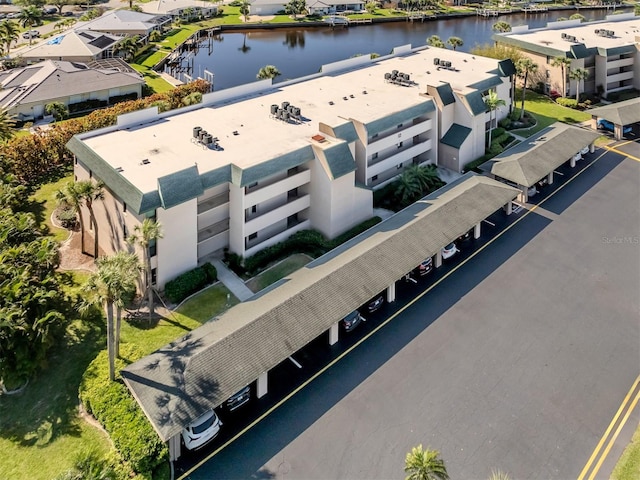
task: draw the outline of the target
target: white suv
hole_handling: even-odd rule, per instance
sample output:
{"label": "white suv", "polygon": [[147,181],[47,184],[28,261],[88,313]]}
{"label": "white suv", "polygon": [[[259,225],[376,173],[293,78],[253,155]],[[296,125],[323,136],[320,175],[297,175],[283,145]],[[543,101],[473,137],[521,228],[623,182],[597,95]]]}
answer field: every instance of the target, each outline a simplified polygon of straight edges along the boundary
{"label": "white suv", "polygon": [[40,32],[36,30],[30,30],[28,31],[27,31],[22,34],[22,38],[27,39],[31,39],[40,37]]}
{"label": "white suv", "polygon": [[182,432],[182,436],[186,448],[192,450],[200,447],[217,436],[222,425],[222,423],[219,419],[214,411],[210,410],[187,426]]}

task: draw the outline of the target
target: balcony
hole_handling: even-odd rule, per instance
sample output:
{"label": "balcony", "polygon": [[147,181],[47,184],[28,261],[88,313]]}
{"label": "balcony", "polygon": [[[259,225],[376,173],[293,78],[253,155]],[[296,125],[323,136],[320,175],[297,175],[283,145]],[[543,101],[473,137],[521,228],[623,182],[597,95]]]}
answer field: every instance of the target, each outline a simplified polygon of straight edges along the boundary
{"label": "balcony", "polygon": [[229,218],[223,220],[198,231],[198,243],[203,242],[225,231],[229,230]]}
{"label": "balcony", "polygon": [[606,79],[608,84],[619,82],[624,82],[622,81],[633,79],[633,71],[630,71],[626,72],[619,73],[612,75],[608,75]]}
{"label": "balcony", "polygon": [[283,194],[289,191],[309,183],[311,179],[310,170],[306,169],[294,174],[278,180],[266,185],[262,184],[245,194],[245,206],[248,207],[259,204],[279,195]]}
{"label": "balcony", "polygon": [[432,149],[432,140],[428,139],[424,141],[404,149],[399,150],[394,154],[382,159],[378,158],[374,163],[368,166],[367,171],[367,177],[372,177],[395,167],[399,164],[407,161]]}
{"label": "balcony", "polygon": [[369,144],[367,148],[367,154],[370,155],[390,147],[402,141],[406,141],[422,133],[432,130],[432,120],[430,119],[425,120],[407,127],[391,131],[384,135],[369,139]]}
{"label": "balcony", "polygon": [[627,66],[632,66],[634,63],[634,59],[633,57],[629,57],[627,58],[621,58],[614,60],[607,61],[606,66],[607,70],[614,68],[617,68]]}
{"label": "balcony", "polygon": [[296,232],[311,228],[311,221],[307,219],[299,221],[296,225],[290,225],[282,230],[267,237],[260,238],[260,236],[254,240],[245,240],[246,244],[245,248],[244,257],[249,257],[262,249],[287,239]]}
{"label": "balcony", "polygon": [[219,206],[225,204],[229,202],[229,192],[227,191],[217,195],[216,195],[198,203],[197,208],[197,214],[199,215]]}
{"label": "balcony", "polygon": [[246,236],[264,229],[285,219],[305,209],[310,207],[310,195],[306,194],[291,198],[287,198],[286,203],[252,218],[245,223],[244,234]]}

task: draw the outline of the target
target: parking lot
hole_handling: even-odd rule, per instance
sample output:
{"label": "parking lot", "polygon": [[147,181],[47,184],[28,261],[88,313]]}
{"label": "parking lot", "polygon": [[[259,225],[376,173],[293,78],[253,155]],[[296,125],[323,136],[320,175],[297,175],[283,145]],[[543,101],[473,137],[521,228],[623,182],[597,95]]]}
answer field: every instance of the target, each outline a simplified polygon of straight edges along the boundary
{"label": "parking lot", "polygon": [[[442,268],[417,281],[399,284],[397,302],[378,311],[332,348],[321,337],[294,356],[299,366],[288,360],[270,374],[270,394],[229,415],[219,438],[196,455],[185,455],[176,470],[194,478],[401,478],[405,452],[418,443],[440,449],[452,478],[487,478],[493,467],[509,472],[512,478],[577,478],[638,373],[639,339],[637,292],[640,288],[640,216],[638,212],[640,164],[610,151],[567,184],[572,172],[562,167],[556,182],[531,199],[531,203],[511,217],[496,215],[483,224],[483,236]],[[626,429],[618,438],[601,470],[604,479],[629,438]],[[264,418],[222,449],[224,443],[266,411]],[[194,472],[189,469],[213,451],[218,453]],[[578,170],[597,159],[598,153],[578,163]],[[637,423],[638,414],[634,411],[628,423]],[[287,401],[270,411],[284,397]]]}

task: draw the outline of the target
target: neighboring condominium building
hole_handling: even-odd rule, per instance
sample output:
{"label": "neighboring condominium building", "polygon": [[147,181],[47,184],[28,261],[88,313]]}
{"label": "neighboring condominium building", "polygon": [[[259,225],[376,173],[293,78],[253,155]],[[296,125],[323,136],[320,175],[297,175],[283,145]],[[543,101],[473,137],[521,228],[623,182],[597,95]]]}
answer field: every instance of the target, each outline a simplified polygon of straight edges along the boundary
{"label": "neighboring condominium building", "polygon": [[[538,64],[538,73],[532,79],[532,84],[543,82],[547,93],[555,89],[560,95],[567,96],[575,95],[578,88],[581,93],[597,93],[604,96],[619,91],[640,88],[640,58],[638,45],[640,41],[640,19],[632,13],[608,15],[604,21],[581,23],[579,19],[548,23],[546,28],[542,28],[529,30],[528,26],[513,27],[512,32],[494,35],[493,39],[497,42],[517,47]],[[587,69],[588,75],[586,79],[571,79],[570,70]],[[554,60],[558,57],[569,59],[570,64],[563,69],[561,65],[554,65]]]}
{"label": "neighboring condominium building", "polygon": [[[373,190],[388,183],[412,165],[441,164],[458,171],[470,161],[483,154],[489,117],[482,99],[493,88],[500,97],[508,101],[514,64],[443,49],[425,47],[413,50],[408,45],[383,58],[358,57],[324,66],[319,74],[274,85],[268,80],[205,95],[202,104],[159,114],[156,108],[120,116],[117,125],[75,136],[67,145],[76,156],[75,179],[91,178],[105,182],[106,198],[94,207],[98,219],[100,248],[107,254],[127,247],[126,238],[145,217],[155,217],[163,226],[164,236],[153,249],[154,279],[161,289],[167,281],[205,261],[210,255],[225,248],[246,258],[300,230],[314,228],[331,239],[373,215]],[[498,120],[507,114],[507,108],[497,112]]]}

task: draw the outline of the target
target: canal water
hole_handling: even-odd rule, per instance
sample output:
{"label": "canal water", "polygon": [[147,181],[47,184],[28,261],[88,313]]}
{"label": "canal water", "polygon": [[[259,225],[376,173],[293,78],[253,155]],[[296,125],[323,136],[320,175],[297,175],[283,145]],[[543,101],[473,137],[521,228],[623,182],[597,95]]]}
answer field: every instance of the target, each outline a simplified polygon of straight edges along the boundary
{"label": "canal water", "polygon": [[[225,33],[217,37],[209,48],[199,48],[193,59],[193,76],[204,76],[204,70],[214,73],[214,90],[220,90],[255,81],[259,69],[266,65],[275,65],[282,75],[276,78],[276,82],[303,76],[318,72],[321,65],[349,58],[355,55],[375,53],[386,55],[396,46],[410,44],[415,47],[425,45],[428,36],[437,35],[444,41],[453,35],[462,38],[465,44],[458,51],[468,51],[478,44],[491,43],[492,25],[498,21],[505,21],[515,26],[528,24],[530,28],[542,27],[560,17],[570,17],[576,10],[527,14],[504,15],[499,17],[470,17],[432,21],[401,22],[345,27],[320,27],[289,29],[259,30]],[[579,11],[589,21],[605,19],[607,9]]]}

